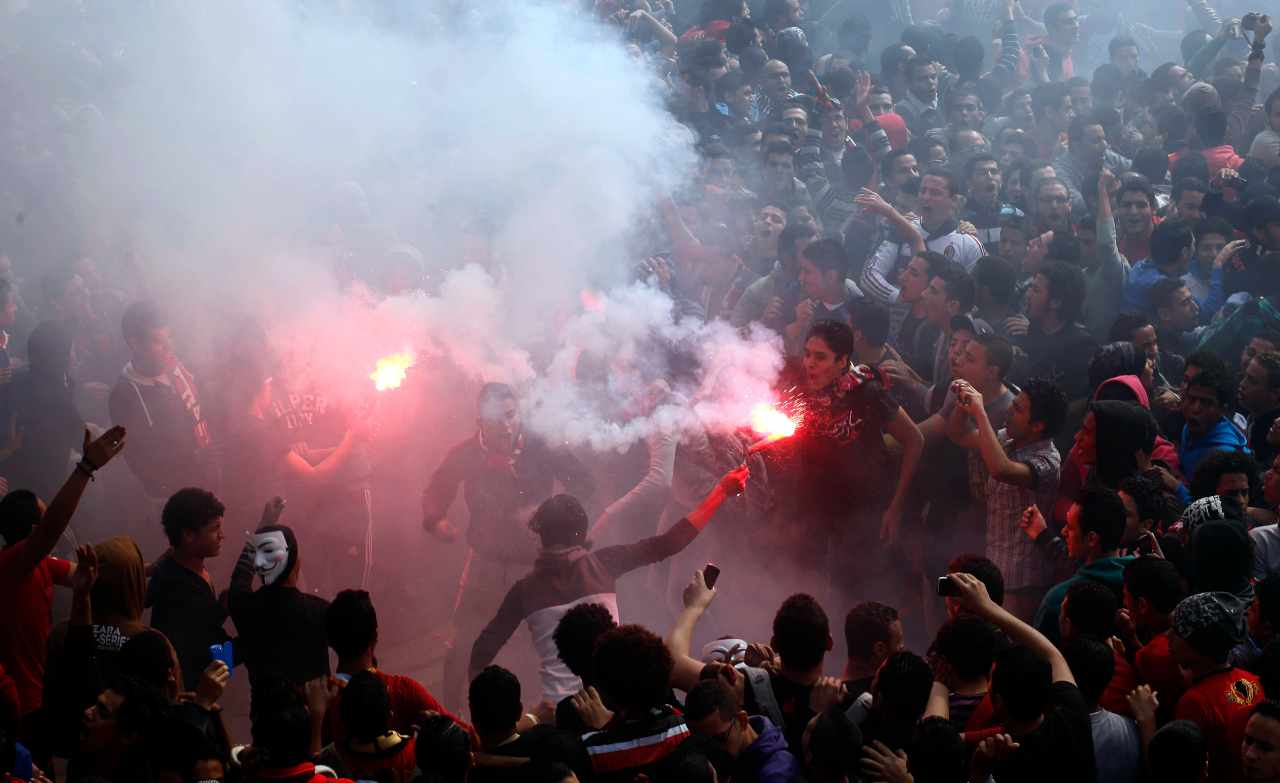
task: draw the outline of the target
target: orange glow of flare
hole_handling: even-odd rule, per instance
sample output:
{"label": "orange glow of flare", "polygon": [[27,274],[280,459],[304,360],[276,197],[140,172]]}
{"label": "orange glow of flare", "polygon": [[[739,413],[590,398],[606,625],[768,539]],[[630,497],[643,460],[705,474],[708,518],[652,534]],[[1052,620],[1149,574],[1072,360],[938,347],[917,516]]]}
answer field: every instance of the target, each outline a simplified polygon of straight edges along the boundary
{"label": "orange glow of flare", "polygon": [[379,358],[376,363],[376,367],[370,377],[374,382],[376,390],[380,392],[401,387],[400,386],[407,376],[407,370],[416,362],[413,354],[409,352],[402,352]]}
{"label": "orange glow of flare", "polygon": [[798,422],[770,405],[762,403],[754,406],[750,414],[751,428],[764,437],[751,446],[750,451],[753,452],[764,446],[795,434]]}

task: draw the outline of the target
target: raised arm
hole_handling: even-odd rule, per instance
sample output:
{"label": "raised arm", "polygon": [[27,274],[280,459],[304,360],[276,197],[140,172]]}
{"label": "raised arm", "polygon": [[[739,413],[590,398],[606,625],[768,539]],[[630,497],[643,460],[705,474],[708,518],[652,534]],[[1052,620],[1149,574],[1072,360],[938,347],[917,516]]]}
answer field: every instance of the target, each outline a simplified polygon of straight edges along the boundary
{"label": "raised arm", "polygon": [[1129,263],[1119,251],[1112,204],[1112,195],[1119,186],[1119,182],[1114,173],[1107,168],[1103,168],[1098,179],[1098,206],[1095,226],[1099,260],[1098,273],[1102,278],[1115,285],[1123,285],[1127,277]]}
{"label": "raised arm", "polygon": [[636,27],[644,27],[650,30],[655,38],[663,48],[668,49],[674,48],[678,42],[676,35],[659,20],[647,11],[639,10],[630,13],[629,24]]}
{"label": "raised arm", "polygon": [[1223,20],[1219,31],[1211,40],[1197,51],[1187,62],[1186,68],[1198,76],[1207,72],[1210,65],[1216,58],[1227,42],[1240,36],[1239,24],[1241,20],[1228,18]]}
{"label": "raised arm", "polygon": [[671,687],[686,691],[690,690],[697,684],[703,668],[702,662],[691,657],[690,652],[693,633],[698,621],[714,599],[716,594],[715,588],[707,588],[702,570],[697,570],[683,593],[683,606],[665,640],[666,645],[674,660]]}
{"label": "raised arm", "polygon": [[892,144],[886,133],[870,110],[868,103],[872,81],[870,73],[866,71],[858,71],[855,82],[855,102],[852,115],[861,121],[863,139],[875,162],[882,161],[892,150]]}
{"label": "raised arm", "polygon": [[641,567],[662,561],[684,550],[715,515],[724,501],[743,492],[750,473],[744,464],[724,475],[699,506],[665,532],[630,544],[608,547],[598,551],[595,556],[615,578]]}
{"label": "raised arm", "polygon": [[[253,581],[255,574],[254,562],[255,550],[252,541],[247,540],[234,568],[226,598],[228,608],[233,614],[238,610],[239,602],[253,592]],[[259,523],[258,529],[277,524],[286,509],[286,499],[277,495],[265,503]]]}
{"label": "raised arm", "polygon": [[603,531],[607,529],[614,519],[634,513],[636,509],[645,510],[660,507],[665,503],[671,489],[675,455],[679,440],[677,434],[659,431],[645,439],[649,458],[649,467],[642,479],[624,495],[609,505],[597,519],[590,531],[589,537],[598,539]]}
{"label": "raised arm", "polygon": [[1003,14],[999,23],[999,32],[1001,39],[1001,46],[1000,55],[992,70],[992,75],[1003,83],[1010,84],[1016,77],[1022,49],[1016,23],[1016,0],[1006,0]]}
{"label": "raised arm", "polygon": [[893,274],[899,257],[900,243],[889,240],[882,243],[875,253],[864,266],[863,272],[858,282],[860,287],[868,297],[887,306],[894,305],[898,301],[899,290],[889,279]]}
{"label": "raised arm", "polygon": [[724,501],[731,497],[741,494],[750,475],[748,467],[744,464],[725,474],[697,508],[685,517],[696,529],[701,530],[713,518]]}
{"label": "raised arm", "polygon": [[1067,682],[1075,685],[1075,680],[1063,655],[1045,636],[992,601],[983,583],[971,574],[955,573],[948,575],[958,593],[957,598],[965,608],[1003,631],[1014,644],[1026,647],[1047,661],[1051,667],[1053,682]]}
{"label": "raised arm", "polygon": [[981,394],[969,384],[961,381],[956,383],[957,389],[957,404],[972,420],[977,428],[977,444],[980,455],[989,474],[998,481],[1022,487],[1033,487],[1036,482],[1036,475],[1029,465],[1010,459],[999,439],[986,413]]}
{"label": "raised arm", "polygon": [[109,430],[97,439],[91,441],[89,432],[85,429],[82,450],[83,457],[49,504],[43,517],[24,540],[14,545],[20,551],[15,556],[15,568],[28,572],[51,553],[73,517],[84,492],[96,471],[102,468],[123,449],[126,437],[125,427],[117,426]]}
{"label": "raised arm", "polygon": [[978,434],[971,424],[968,416],[964,409],[957,404],[951,410],[946,422],[946,433],[948,438],[957,445],[968,450],[977,450],[979,446]]}
{"label": "raised arm", "polygon": [[250,595],[253,591],[254,568],[253,564],[254,552],[252,543],[246,542],[233,570],[227,594],[228,607],[234,615],[242,600]]}
{"label": "raised arm", "polygon": [[1246,67],[1242,90],[1225,108],[1228,112],[1228,130],[1226,142],[1244,148],[1251,139],[1245,136],[1254,108],[1264,60],[1266,39],[1273,29],[1269,15],[1263,14],[1256,22]]}
{"label": "raised arm", "polygon": [[856,203],[871,212],[884,218],[893,229],[896,234],[911,246],[913,253],[923,252],[926,248],[924,237],[911,222],[881,196],[873,191],[863,188],[855,198]]}
{"label": "raised arm", "polygon": [[1226,298],[1224,282],[1225,266],[1235,255],[1248,247],[1248,240],[1233,240],[1225,245],[1223,249],[1214,260],[1210,276],[1210,287],[1204,301],[1199,303],[1202,315],[1207,323],[1212,317],[1225,303]]}
{"label": "raised arm", "polygon": [[1069,577],[1076,570],[1076,564],[1070,557],[1066,542],[1058,535],[1049,530],[1043,515],[1037,506],[1031,505],[1024,510],[1019,520],[1019,527],[1032,542],[1041,555],[1050,566],[1055,581],[1060,581]]}
{"label": "raised arm", "polygon": [[1216,28],[1221,24],[1221,17],[1211,5],[1205,0],[1187,0],[1188,5],[1195,15],[1199,24],[1203,30],[1210,32]]}

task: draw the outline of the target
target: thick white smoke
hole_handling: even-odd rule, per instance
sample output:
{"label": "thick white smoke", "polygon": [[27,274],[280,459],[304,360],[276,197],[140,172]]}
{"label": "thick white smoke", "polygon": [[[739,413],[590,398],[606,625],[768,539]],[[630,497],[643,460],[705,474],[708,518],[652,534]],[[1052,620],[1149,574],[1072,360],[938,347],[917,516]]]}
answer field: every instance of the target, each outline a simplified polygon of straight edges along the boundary
{"label": "thick white smoke", "polygon": [[[60,97],[58,124],[66,151],[57,187],[69,211],[64,226],[82,251],[104,259],[125,248],[153,294],[175,311],[188,354],[208,352],[247,315],[262,323],[295,377],[327,385],[337,397],[365,393],[376,357],[405,349],[451,361],[470,379],[531,383],[540,356],[555,355],[549,374],[532,386],[534,427],[553,438],[608,448],[636,441],[654,427],[692,427],[691,413],[720,424],[738,414],[739,404],[722,400],[759,396],[777,367],[777,351],[765,340],[745,341],[723,327],[676,324],[664,296],[637,288],[609,297],[604,312],[572,319],[583,286],[607,289],[629,279],[635,231],[654,202],[686,181],[695,161],[690,135],[663,110],[658,80],[610,31],[578,10],[579,3],[535,2],[335,4],[286,0],[221,0],[215,3],[84,4],[53,0],[28,7],[9,28],[11,76]],[[646,383],[662,375],[646,354],[659,342],[689,348],[697,366],[677,385],[689,402],[617,423],[618,408],[637,391],[616,379],[612,410],[573,384],[569,364],[582,351],[637,351],[630,363]],[[386,296],[387,289],[426,276],[431,292]],[[557,333],[568,324],[568,345],[556,352]],[[350,285],[352,275],[371,282],[373,289]]]}
{"label": "thick white smoke", "polygon": [[546,373],[535,381],[528,395],[526,423],[536,431],[575,446],[587,445],[596,450],[622,449],[658,431],[687,434],[700,430],[725,431],[744,425],[754,404],[772,402],[771,385],[783,363],[779,337],[759,327],[744,336],[723,321],[705,322],[696,318],[678,318],[670,297],[650,287],[638,284],[606,293],[598,307],[581,315],[565,327],[561,346]]}

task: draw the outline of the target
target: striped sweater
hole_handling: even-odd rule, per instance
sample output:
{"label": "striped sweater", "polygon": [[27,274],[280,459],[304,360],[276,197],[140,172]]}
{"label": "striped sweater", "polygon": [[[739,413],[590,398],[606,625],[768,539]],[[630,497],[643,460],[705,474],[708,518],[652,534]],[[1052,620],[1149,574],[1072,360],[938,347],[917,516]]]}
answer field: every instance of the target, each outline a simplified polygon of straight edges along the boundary
{"label": "striped sweater", "polygon": [[682,715],[669,706],[653,710],[645,719],[606,726],[603,730],[583,735],[583,743],[591,762],[596,781],[631,780],[639,773],[647,772],[678,749],[691,734]]}

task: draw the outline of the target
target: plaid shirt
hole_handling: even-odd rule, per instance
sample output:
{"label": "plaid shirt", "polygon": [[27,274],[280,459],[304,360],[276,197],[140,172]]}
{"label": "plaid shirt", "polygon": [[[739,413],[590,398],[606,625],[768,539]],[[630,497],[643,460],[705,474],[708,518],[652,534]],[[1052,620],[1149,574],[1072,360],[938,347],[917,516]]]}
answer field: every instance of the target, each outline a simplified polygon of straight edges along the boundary
{"label": "plaid shirt", "polygon": [[987,505],[986,555],[1000,568],[1007,590],[1050,586],[1053,575],[1049,566],[1030,538],[1020,529],[1019,522],[1023,512],[1030,505],[1036,505],[1047,520],[1051,518],[1059,483],[1061,457],[1052,440],[1045,439],[1015,450],[1005,430],[1000,430],[999,437],[1010,459],[1030,466],[1035,480],[1032,487],[1021,487],[988,477],[986,483]]}

